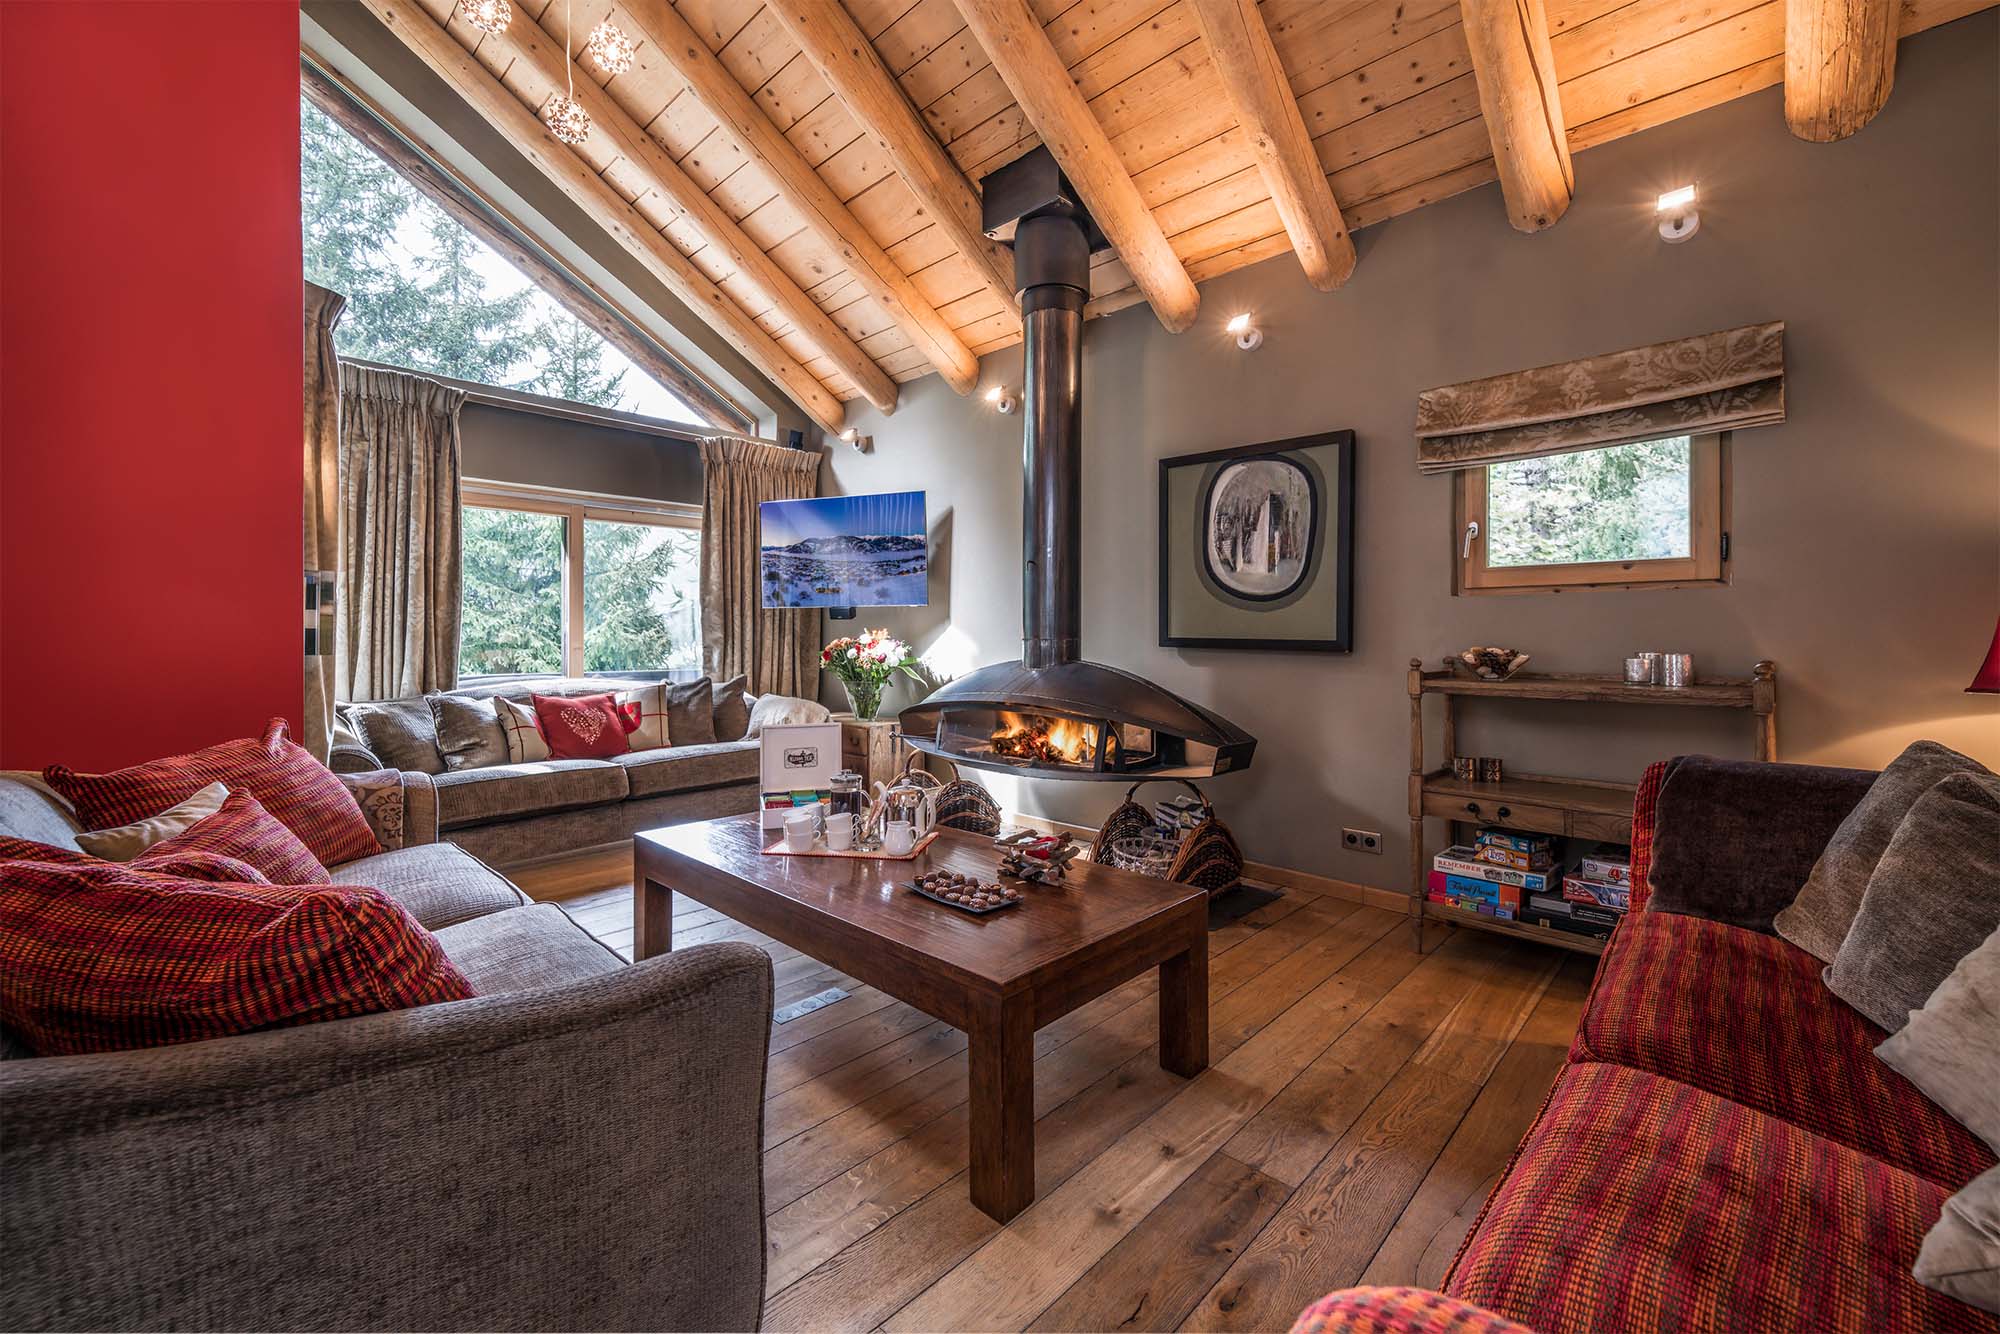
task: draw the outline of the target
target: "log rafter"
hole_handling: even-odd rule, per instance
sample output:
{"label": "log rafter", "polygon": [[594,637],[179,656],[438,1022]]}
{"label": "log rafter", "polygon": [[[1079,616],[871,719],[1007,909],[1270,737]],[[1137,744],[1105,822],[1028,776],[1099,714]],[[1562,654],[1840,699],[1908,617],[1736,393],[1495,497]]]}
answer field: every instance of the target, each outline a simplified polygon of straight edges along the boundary
{"label": "log rafter", "polygon": [[668,0],[626,0],[621,7],[659,56],[685,80],[690,93],[765,172],[815,235],[844,263],[858,284],[870,295],[957,392],[968,394],[978,380],[978,360],[947,321],[860,222]]}
{"label": "log rafter", "polygon": [[1178,333],[1192,326],[1201,302],[1196,288],[1065,64],[1025,0],[954,0],[955,6],[1010,93],[1088,207],[1093,218],[1118,253],[1164,327]]}
{"label": "log rafter", "polygon": [[1812,142],[1832,142],[1855,134],[1881,110],[1893,88],[1899,7],[1897,0],[1787,0],[1785,7],[1784,113],[1793,135]]}
{"label": "log rafter", "polygon": [[954,161],[927,128],[870,41],[837,0],[771,0],[768,6],[858,125],[875,141],[898,175],[956,247],[972,263],[983,284],[1011,311],[1017,307],[1011,260],[1007,252],[983,234],[979,196]]}
{"label": "log rafter", "polygon": [[1518,231],[1533,232],[1553,225],[1565,213],[1574,193],[1574,175],[1543,0],[1460,0],[1465,39],[1471,58],[1483,114],[1510,219]]}
{"label": "log rafter", "polygon": [[1194,0],[1193,7],[1221,81],[1298,259],[1312,285],[1323,292],[1335,289],[1351,275],[1356,259],[1354,246],[1256,0]]}
{"label": "log rafter", "polygon": [[681,300],[700,313],[735,350],[787,391],[822,427],[837,432],[844,422],[844,406],[824,385],[585,162],[550,134],[537,116],[413,0],[363,0],[378,19],[536,167]]}
{"label": "log rafter", "polygon": [[[839,368],[869,402],[885,413],[893,412],[899,398],[896,384],[835,322],[648,133],[590,77],[587,67],[575,65],[575,95],[592,120],[592,138],[600,137],[635,182],[657,193],[764,298],[807,342]],[[566,87],[566,60],[560,44],[525,13],[519,13],[503,32],[486,36],[479,47],[515,64],[507,73],[518,86],[514,70],[524,61],[544,85],[556,90]]]}

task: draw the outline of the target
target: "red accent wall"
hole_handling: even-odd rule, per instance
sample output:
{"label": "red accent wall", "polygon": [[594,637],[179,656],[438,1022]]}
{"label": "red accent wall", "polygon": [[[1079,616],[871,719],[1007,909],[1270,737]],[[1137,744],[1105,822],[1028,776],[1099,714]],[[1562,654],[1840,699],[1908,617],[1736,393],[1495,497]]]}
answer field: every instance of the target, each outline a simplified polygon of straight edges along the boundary
{"label": "red accent wall", "polygon": [[98,770],[257,731],[274,714],[297,720],[302,706],[300,221],[296,5],[280,0],[164,0],[160,3],[0,2],[0,768],[38,767],[52,761]]}

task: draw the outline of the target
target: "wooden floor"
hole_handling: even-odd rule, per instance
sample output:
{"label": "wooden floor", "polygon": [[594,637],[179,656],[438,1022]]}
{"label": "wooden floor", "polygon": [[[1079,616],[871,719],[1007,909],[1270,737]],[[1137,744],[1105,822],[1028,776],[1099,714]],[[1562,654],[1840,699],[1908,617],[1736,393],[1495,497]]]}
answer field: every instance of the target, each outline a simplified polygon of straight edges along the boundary
{"label": "wooden floor", "polygon": [[[1156,978],[1137,979],[1037,1033],[1037,1203],[1003,1228],[967,1199],[966,1053],[964,1035],[687,900],[676,900],[675,946],[731,937],[761,943],[773,957],[779,1006],[837,984],[851,997],[773,1029],[765,1114],[769,1265],[764,1327],[773,1330],[1054,1330],[1281,1329],[1324,1291],[1360,1282],[1434,1286],[1558,1072],[1588,986],[1593,961],[1546,947],[1443,927],[1430,953],[1415,952],[1406,918],[1295,889],[1211,936],[1211,1069],[1191,1081],[1162,1072],[1156,1061]],[[582,924],[628,955],[633,940],[629,856],[597,854],[515,875],[531,896],[559,899]]]}

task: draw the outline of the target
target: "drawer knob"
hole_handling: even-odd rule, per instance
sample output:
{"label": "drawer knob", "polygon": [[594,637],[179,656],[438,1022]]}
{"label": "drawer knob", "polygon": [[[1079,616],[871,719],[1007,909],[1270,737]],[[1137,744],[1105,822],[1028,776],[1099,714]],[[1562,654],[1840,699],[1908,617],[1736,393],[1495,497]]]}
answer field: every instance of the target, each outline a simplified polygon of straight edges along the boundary
{"label": "drawer knob", "polygon": [[1509,807],[1505,806],[1501,806],[1497,812],[1497,817],[1504,820],[1511,816],[1511,811]]}
{"label": "drawer knob", "polygon": [[1465,802],[1465,809],[1470,813],[1474,815],[1479,815],[1481,809],[1479,803],[1472,801]]}

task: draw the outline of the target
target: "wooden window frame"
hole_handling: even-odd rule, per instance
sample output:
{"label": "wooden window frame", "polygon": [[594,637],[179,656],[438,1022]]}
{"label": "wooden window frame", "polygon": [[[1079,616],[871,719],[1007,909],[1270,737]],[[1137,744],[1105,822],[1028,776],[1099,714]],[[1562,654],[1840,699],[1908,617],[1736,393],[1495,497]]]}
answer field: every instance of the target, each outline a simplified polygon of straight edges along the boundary
{"label": "wooden window frame", "polygon": [[[1689,457],[1690,556],[1685,558],[1595,562],[1492,568],[1484,564],[1487,531],[1487,465],[1461,469],[1454,474],[1454,516],[1452,539],[1453,595],[1559,592],[1577,588],[1676,588],[1713,586],[1730,582],[1728,551],[1730,519],[1729,432],[1693,435]],[[1466,543],[1468,524],[1478,522],[1480,536]]]}
{"label": "wooden window frame", "polygon": [[564,559],[562,677],[585,677],[583,523],[587,519],[655,525],[701,531],[701,507],[678,502],[652,501],[534,486],[465,479],[461,487],[461,506],[553,514],[564,518],[563,555]]}

